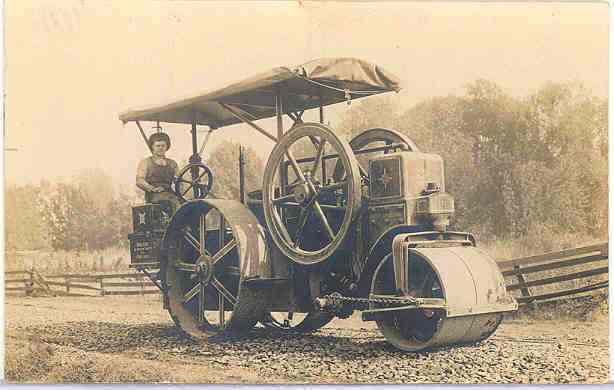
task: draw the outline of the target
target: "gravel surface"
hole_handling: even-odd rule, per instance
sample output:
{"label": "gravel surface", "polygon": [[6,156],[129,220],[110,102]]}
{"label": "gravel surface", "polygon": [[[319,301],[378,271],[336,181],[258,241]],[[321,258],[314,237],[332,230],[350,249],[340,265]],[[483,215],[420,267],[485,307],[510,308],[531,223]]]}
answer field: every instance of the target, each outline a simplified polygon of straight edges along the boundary
{"label": "gravel surface", "polygon": [[211,377],[212,381],[227,381],[235,383],[527,383],[602,383],[608,381],[608,349],[607,318],[587,322],[507,320],[492,338],[480,344],[443,348],[421,353],[404,353],[391,347],[371,323],[364,323],[354,318],[344,321],[336,320],[329,326],[311,335],[289,335],[256,328],[249,336],[239,338],[217,338],[205,343],[198,343],[182,337],[162,310],[159,302],[150,299],[146,302],[133,298],[67,299],[17,299],[6,303],[8,334],[35,335],[45,344],[74,351],[109,354],[136,361],[162,363],[173,366],[197,365],[214,373],[228,373],[231,377]]}

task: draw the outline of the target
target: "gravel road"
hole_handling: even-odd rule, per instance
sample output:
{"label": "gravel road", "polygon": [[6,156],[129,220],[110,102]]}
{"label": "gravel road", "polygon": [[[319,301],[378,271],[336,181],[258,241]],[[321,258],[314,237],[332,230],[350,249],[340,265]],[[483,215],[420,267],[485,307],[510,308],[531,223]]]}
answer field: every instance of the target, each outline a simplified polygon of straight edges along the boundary
{"label": "gravel road", "polygon": [[[605,316],[589,322],[512,320],[505,321],[494,336],[481,344],[444,348],[422,353],[403,353],[388,345],[372,323],[365,323],[354,317],[347,320],[336,320],[322,330],[310,335],[288,335],[257,328],[249,336],[234,339],[220,338],[203,344],[182,338],[156,299],[136,297],[105,297],[98,298],[10,298],[5,305],[9,353],[13,341],[28,340],[48,347],[50,367],[71,359],[94,362],[107,359],[107,376],[90,373],[80,377],[52,376],[43,381],[76,381],[94,382],[105,381],[241,383],[602,383],[608,381],[608,324]],[[130,379],[112,374],[113,367],[140,367]],[[164,372],[170,372],[169,377],[164,378]]]}

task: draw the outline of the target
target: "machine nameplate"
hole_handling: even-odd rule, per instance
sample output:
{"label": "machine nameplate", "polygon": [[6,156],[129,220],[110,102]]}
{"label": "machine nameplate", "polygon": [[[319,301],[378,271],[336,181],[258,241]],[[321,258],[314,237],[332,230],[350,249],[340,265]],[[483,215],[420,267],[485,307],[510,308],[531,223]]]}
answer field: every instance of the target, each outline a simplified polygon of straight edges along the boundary
{"label": "machine nameplate", "polygon": [[155,232],[153,233],[134,233],[129,236],[130,244],[131,264],[134,265],[145,263],[159,262],[159,253],[162,237],[162,233]]}

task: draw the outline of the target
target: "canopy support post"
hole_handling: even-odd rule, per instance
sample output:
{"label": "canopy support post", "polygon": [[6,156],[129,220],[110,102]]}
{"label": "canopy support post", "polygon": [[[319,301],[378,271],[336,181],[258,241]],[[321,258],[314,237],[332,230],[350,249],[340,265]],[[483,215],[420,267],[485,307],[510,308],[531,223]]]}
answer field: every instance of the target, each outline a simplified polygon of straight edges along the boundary
{"label": "canopy support post", "polygon": [[[197,135],[197,123],[196,112],[192,110],[191,126],[191,130],[192,146],[193,154],[190,156],[189,161],[190,164],[200,164],[202,161],[201,157],[198,152]],[[198,166],[195,165],[190,169],[191,173],[192,181],[197,183],[198,179]],[[192,189],[193,193],[195,199],[199,197],[200,190],[195,184]]]}
{"label": "canopy support post", "polygon": [[139,121],[135,121],[136,124],[149,150],[153,153],[151,146],[148,141],[147,137]]}
{"label": "canopy support post", "polygon": [[283,127],[283,106],[282,101],[281,90],[278,89],[277,92],[275,101],[276,103],[276,107],[277,129],[277,138],[280,139],[283,135],[284,132]]}
{"label": "canopy support post", "polygon": [[246,204],[245,199],[245,161],[244,150],[243,146],[239,146],[239,183],[240,201],[242,204]]}
{"label": "canopy support post", "polygon": [[291,119],[292,119],[295,124],[299,121],[298,120],[294,115],[293,113],[289,112],[285,114],[290,118]]}
{"label": "canopy support post", "polygon": [[191,126],[191,130],[192,146],[193,154],[189,157],[189,162],[193,164],[198,163],[200,163],[202,160],[198,152],[197,135],[197,133],[196,112],[192,111]]}
{"label": "canopy support post", "polygon": [[211,133],[215,130],[214,128],[210,126],[209,129],[209,130],[205,136],[205,138],[202,143],[200,149],[198,153],[201,157],[202,159],[202,155],[205,147],[210,137]]}
{"label": "canopy support post", "polygon": [[238,119],[247,124],[253,128],[273,141],[277,143],[277,138],[270,134],[265,130],[254,123],[250,120],[245,117],[237,108],[233,107],[221,102],[217,102],[230,113]]}
{"label": "canopy support post", "polygon": [[323,101],[321,93],[319,95],[319,120],[321,124],[324,124],[324,114]]}
{"label": "canopy support post", "polygon": [[287,112],[286,115],[291,119],[292,119],[295,125],[301,123],[303,123],[302,116],[304,112],[305,111],[301,111],[299,112]]}

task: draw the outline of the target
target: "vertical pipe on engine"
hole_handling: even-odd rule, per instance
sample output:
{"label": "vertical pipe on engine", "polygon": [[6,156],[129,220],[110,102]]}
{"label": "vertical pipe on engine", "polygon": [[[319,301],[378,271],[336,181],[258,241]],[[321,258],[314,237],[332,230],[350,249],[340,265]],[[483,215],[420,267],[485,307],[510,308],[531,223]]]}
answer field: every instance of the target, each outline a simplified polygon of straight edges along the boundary
{"label": "vertical pipe on engine", "polygon": [[197,135],[197,123],[196,112],[192,110],[191,121],[191,129],[192,147],[193,153],[191,157],[190,158],[190,163],[196,163],[201,162],[200,155],[198,154]]}
{"label": "vertical pipe on engine", "polygon": [[[190,156],[189,161],[190,164],[196,164],[202,162],[200,155],[198,154],[197,135],[197,123],[196,112],[192,109],[191,118],[191,130],[192,146],[193,154]],[[198,167],[194,165],[191,169],[191,173],[192,181],[196,183],[198,176]],[[199,189],[195,184],[192,189],[195,198],[199,198]]]}
{"label": "vertical pipe on engine", "polygon": [[322,124],[324,124],[324,115],[323,100],[322,95],[320,90],[319,99],[319,122]]}

